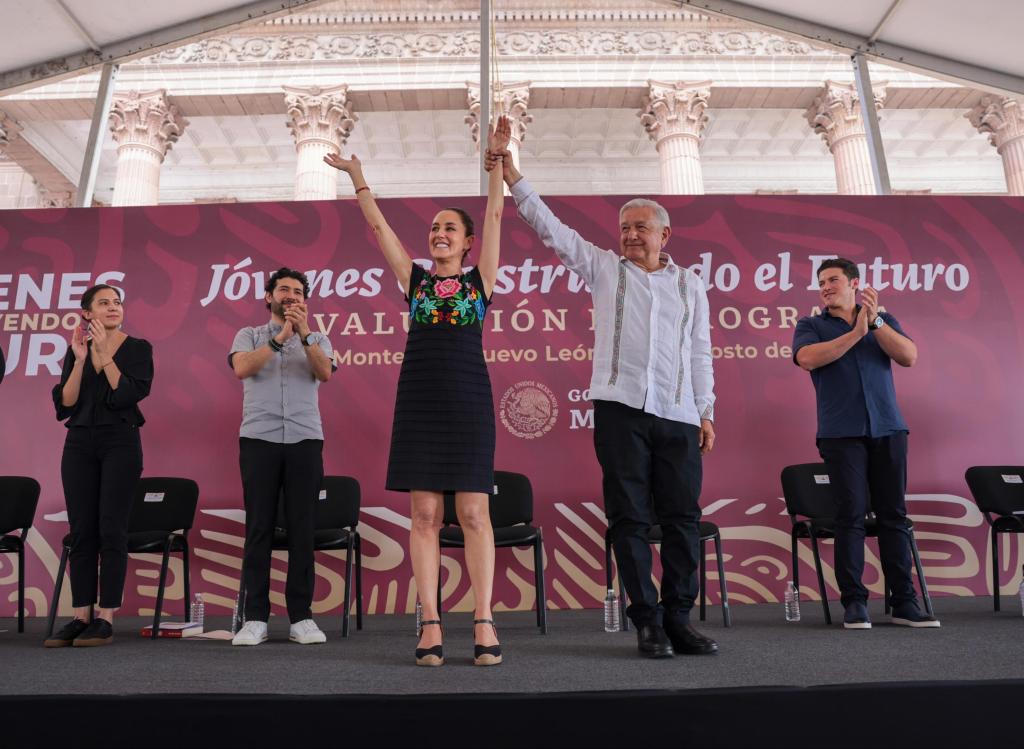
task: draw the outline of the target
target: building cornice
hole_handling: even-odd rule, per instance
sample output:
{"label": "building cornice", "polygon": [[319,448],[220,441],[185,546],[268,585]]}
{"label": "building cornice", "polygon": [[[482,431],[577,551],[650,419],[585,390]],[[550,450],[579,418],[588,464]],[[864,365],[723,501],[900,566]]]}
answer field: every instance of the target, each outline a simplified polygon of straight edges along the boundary
{"label": "building cornice", "polygon": [[[355,27],[345,33],[313,34],[280,33],[241,34],[208,39],[141,59],[137,65],[315,61],[410,58],[433,59],[476,57],[480,54],[479,33],[468,29],[402,33],[380,32],[379,27],[365,33]],[[727,30],[691,29],[684,30],[640,29],[623,30],[609,27],[597,29],[576,29],[520,30],[496,33],[496,41],[499,57],[567,56],[582,57],[615,55],[699,57],[718,56],[836,56],[829,48],[758,30]]]}

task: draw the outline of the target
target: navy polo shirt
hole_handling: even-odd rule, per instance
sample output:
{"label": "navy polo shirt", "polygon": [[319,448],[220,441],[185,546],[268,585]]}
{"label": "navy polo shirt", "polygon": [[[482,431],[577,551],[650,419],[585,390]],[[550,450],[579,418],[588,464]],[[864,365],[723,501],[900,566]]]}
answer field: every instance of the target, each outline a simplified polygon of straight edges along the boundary
{"label": "navy polo shirt", "polygon": [[[870,331],[840,358],[833,362],[810,372],[817,398],[818,438],[869,437],[876,438],[909,431],[897,405],[890,358],[877,342],[874,331]],[[833,340],[849,332],[853,329],[843,318],[832,316],[826,308],[819,315],[805,317],[799,320],[795,329],[792,349],[794,364],[798,352],[803,346]],[[895,318],[888,313],[879,312],[885,323],[901,334],[906,335]]]}

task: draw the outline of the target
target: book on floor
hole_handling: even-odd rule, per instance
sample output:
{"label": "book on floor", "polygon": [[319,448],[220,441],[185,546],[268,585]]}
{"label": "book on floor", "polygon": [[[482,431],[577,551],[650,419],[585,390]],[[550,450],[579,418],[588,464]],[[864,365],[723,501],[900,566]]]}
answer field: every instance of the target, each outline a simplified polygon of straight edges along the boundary
{"label": "book on floor", "polygon": [[[161,622],[158,629],[157,637],[177,638],[190,637],[199,634],[203,631],[202,625],[196,622]],[[145,637],[151,637],[153,630],[152,625],[147,625],[141,629],[140,634]]]}

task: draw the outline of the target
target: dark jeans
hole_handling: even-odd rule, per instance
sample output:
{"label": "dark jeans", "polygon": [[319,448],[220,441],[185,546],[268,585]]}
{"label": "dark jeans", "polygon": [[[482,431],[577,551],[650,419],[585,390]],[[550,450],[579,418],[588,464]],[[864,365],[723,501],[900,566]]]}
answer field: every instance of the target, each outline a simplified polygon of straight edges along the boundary
{"label": "dark jeans", "polygon": [[[631,602],[626,613],[637,626],[653,621],[661,624],[664,616],[680,621],[687,620],[698,591],[699,537],[700,508],[698,504],[702,480],[702,463],[698,445],[699,427],[658,417],[616,402],[595,400],[595,448],[603,473],[603,491],[611,538],[623,584]],[[661,558],[663,569],[660,605],[657,590],[652,581],[652,553],[647,532],[653,523],[662,526]]]}
{"label": "dark jeans", "polygon": [[838,504],[835,545],[835,570],[843,606],[855,601],[866,602],[869,593],[862,583],[864,563],[865,516],[869,506],[876,515],[881,566],[895,606],[915,600],[916,596],[911,577],[912,558],[910,533],[907,526],[905,496],[907,469],[907,433],[901,432],[886,437],[826,438],[817,440],[819,452],[828,467]]}
{"label": "dark jeans", "polygon": [[293,623],[310,618],[314,589],[314,530],[315,508],[323,478],[322,440],[305,440],[291,444],[279,444],[256,439],[240,438],[240,464],[246,519],[246,538],[243,559],[243,572],[246,592],[245,615],[247,620],[268,621],[270,613],[269,592],[272,548],[277,520],[279,499],[283,496],[284,519],[288,533],[288,567],[285,595],[289,619]]}
{"label": "dark jeans", "polygon": [[69,427],[62,456],[61,471],[71,534],[69,561],[73,607],[82,607],[95,605],[99,583],[99,607],[116,609],[121,605],[127,566],[127,538],[130,513],[135,489],[143,469],[143,457],[139,429],[134,426]]}

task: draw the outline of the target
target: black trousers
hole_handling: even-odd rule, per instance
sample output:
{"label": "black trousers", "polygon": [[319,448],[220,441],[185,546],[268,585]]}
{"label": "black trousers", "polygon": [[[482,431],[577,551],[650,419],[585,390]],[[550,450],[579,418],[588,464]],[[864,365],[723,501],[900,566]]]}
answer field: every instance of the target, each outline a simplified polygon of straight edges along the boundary
{"label": "black trousers", "polygon": [[69,428],[61,460],[61,474],[69,520],[71,537],[69,559],[73,607],[94,606],[99,586],[99,607],[104,608],[119,608],[122,602],[127,565],[127,538],[130,513],[135,489],[143,469],[143,456],[139,428],[127,425]]}
{"label": "black trousers", "polygon": [[912,557],[910,533],[907,526],[905,496],[907,473],[907,433],[901,432],[886,437],[826,438],[817,440],[819,452],[828,467],[838,504],[835,544],[835,571],[843,606],[855,601],[866,602],[869,593],[862,583],[864,563],[865,516],[869,506],[876,515],[881,566],[891,593],[891,601],[894,606],[916,599],[911,574]]}
{"label": "black trousers", "polygon": [[[603,473],[603,491],[611,538],[623,584],[631,602],[626,613],[637,626],[650,622],[662,623],[664,617],[679,621],[687,620],[698,592],[699,538],[700,509],[698,504],[702,481],[702,462],[698,444],[699,427],[658,417],[616,402],[595,400],[595,448]],[[661,561],[663,569],[660,605],[657,590],[652,581],[652,553],[647,531],[654,522],[662,527]]]}
{"label": "black trousers", "polygon": [[290,444],[279,444],[256,439],[240,438],[240,464],[246,519],[246,537],[243,558],[243,572],[246,592],[245,615],[247,620],[268,621],[270,614],[269,592],[272,548],[277,521],[279,500],[283,499],[283,519],[288,531],[288,567],[285,595],[289,619],[293,623],[310,618],[314,589],[314,530],[315,508],[323,478],[322,440],[306,440]]}

